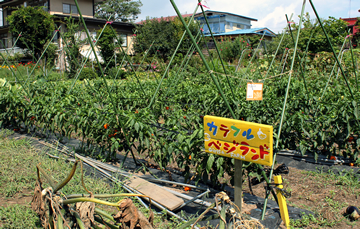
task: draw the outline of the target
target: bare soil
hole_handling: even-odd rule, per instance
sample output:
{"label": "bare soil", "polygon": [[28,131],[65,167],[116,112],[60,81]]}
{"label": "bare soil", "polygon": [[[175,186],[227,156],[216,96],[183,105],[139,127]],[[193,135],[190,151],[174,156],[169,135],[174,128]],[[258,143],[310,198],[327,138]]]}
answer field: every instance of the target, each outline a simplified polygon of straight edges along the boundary
{"label": "bare soil", "polygon": [[[291,197],[287,199],[289,206],[305,209],[314,212],[316,217],[327,222],[329,224],[334,223],[334,226],[321,226],[321,228],[339,228],[343,229],[348,228],[360,228],[360,221],[349,224],[349,220],[342,215],[348,206],[360,206],[360,189],[352,186],[349,180],[335,177],[335,176],[328,174],[304,171],[293,167],[289,167],[289,174],[282,175],[284,185],[284,189],[291,192]],[[264,182],[253,186],[251,192],[247,180],[244,185],[244,191],[260,197],[265,198]],[[306,228],[318,228],[319,224],[309,224]]]}

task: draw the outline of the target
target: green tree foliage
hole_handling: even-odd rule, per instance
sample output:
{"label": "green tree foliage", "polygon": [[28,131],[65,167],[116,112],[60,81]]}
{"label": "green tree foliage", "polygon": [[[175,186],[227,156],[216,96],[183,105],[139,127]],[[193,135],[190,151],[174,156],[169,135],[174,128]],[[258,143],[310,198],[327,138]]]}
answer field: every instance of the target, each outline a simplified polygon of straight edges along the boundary
{"label": "green tree foliage", "polygon": [[[238,36],[234,38],[230,37],[220,37],[220,41],[218,41],[217,45],[220,50],[221,55],[224,61],[231,62],[238,60],[240,57],[242,52],[244,52],[242,57],[249,56],[250,56],[257,47],[260,41],[261,37],[262,36],[256,35],[253,35],[249,36]],[[214,51],[211,53],[215,53],[215,49]]]}
{"label": "green tree foliage", "polygon": [[34,55],[38,58],[40,56],[45,47],[46,42],[51,39],[52,36],[55,29],[55,24],[51,15],[40,7],[29,7],[21,7],[19,8],[6,18],[9,23],[10,27],[9,28],[14,37],[17,37],[21,32],[21,37],[17,43],[17,46],[23,49],[31,49],[28,51],[33,51]]}
{"label": "green tree foliage", "polygon": [[74,21],[76,20],[70,16],[69,18],[65,18],[66,30],[66,32],[62,34],[65,50],[64,48],[67,61],[67,67],[68,77],[72,78],[75,77],[77,72],[80,67],[79,61],[81,56],[80,52],[80,48],[81,44],[80,37],[75,35],[79,32],[79,23]]}
{"label": "green tree foliage", "polygon": [[[111,25],[107,25],[105,29],[103,31],[97,43],[100,49],[100,54],[104,61],[104,65],[108,67],[106,68],[109,69],[115,66],[115,61],[114,56],[116,48],[116,47],[120,47],[120,46],[123,42],[121,38],[119,36],[116,40],[117,35],[115,31],[115,36],[113,30],[111,27]],[[102,29],[97,31],[97,36],[99,36],[102,30]]]}
{"label": "green tree foliage", "polygon": [[57,58],[56,51],[58,48],[58,46],[56,44],[52,43],[50,43],[46,51],[46,65],[51,68],[54,67],[55,63],[55,59]]}
{"label": "green tree foliage", "polygon": [[107,0],[96,4],[95,12],[95,16],[99,18],[105,19],[111,21],[127,22],[131,22],[135,21],[138,17],[136,16],[141,13],[140,7],[143,5],[140,0],[139,1],[127,0]]}
{"label": "green tree foliage", "polygon": [[[185,29],[179,18],[170,21],[163,18],[159,19],[148,19],[142,24],[136,26],[137,33],[136,34],[136,40],[134,46],[135,52],[142,52],[147,51],[151,55],[155,54],[159,56],[163,61],[167,61],[169,57],[173,54],[182,36]],[[186,54],[192,43],[188,35],[186,35],[177,53]],[[194,37],[198,34],[199,30],[198,26],[195,21],[189,27]],[[186,23],[188,23],[189,18],[185,18]],[[199,43],[200,47],[202,46],[201,40]]]}
{"label": "green tree foliage", "polygon": [[[308,52],[312,53],[327,52],[331,52],[331,46],[329,45],[325,35],[318,21],[310,19],[310,15],[307,13],[303,18],[302,26],[298,43],[298,49],[305,51],[310,38],[311,37],[310,44],[309,42]],[[329,17],[328,19],[321,19],[322,23],[325,29],[334,48],[340,48],[347,34],[347,23],[341,19],[337,19],[333,17]],[[281,46],[280,46],[282,51],[286,48],[294,48],[294,43],[289,32],[285,36]],[[272,51],[275,50],[281,38],[281,33],[275,38],[273,40]],[[299,24],[291,24],[292,34],[293,32],[294,39],[296,39],[297,30],[299,29]]]}
{"label": "green tree foliage", "polygon": [[353,35],[352,40],[352,45],[353,43],[354,47],[358,47],[360,44],[360,16],[359,18],[358,16],[357,21],[355,24],[355,28],[356,28],[359,30]]}

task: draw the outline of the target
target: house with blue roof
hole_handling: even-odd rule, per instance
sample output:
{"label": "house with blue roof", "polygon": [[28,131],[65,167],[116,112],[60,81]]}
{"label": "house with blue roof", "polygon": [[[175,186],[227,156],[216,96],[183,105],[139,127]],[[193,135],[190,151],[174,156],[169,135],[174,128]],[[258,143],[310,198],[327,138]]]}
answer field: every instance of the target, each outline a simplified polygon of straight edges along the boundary
{"label": "house with blue roof", "polygon": [[257,21],[257,19],[235,14],[226,12],[216,11],[210,10],[206,10],[205,14],[209,24],[208,28],[204,15],[201,13],[197,13],[194,18],[200,23],[203,28],[205,36],[210,36],[210,32],[209,27],[214,36],[221,36],[223,37],[230,36],[234,39],[236,36],[247,35],[260,35],[260,36],[264,35],[264,38],[269,39],[277,35],[269,29],[265,27],[259,28],[251,28],[251,21]]}

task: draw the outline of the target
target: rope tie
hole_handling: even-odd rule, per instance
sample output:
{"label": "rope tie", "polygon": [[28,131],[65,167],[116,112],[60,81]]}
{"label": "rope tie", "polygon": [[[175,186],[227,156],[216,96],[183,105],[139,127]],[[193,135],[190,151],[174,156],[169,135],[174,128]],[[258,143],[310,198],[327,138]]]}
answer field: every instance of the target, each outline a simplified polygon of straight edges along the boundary
{"label": "rope tie", "polygon": [[198,5],[208,9],[210,9],[210,8],[200,3],[198,3]]}

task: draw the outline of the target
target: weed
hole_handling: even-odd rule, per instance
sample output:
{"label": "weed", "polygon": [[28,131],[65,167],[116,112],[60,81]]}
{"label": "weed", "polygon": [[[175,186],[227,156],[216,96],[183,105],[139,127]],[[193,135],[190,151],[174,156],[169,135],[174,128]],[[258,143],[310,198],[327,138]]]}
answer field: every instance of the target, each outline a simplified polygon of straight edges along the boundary
{"label": "weed", "polygon": [[0,228],[42,228],[40,221],[36,213],[31,210],[29,206],[24,206],[16,204],[15,205],[11,205],[6,207],[0,207]]}

